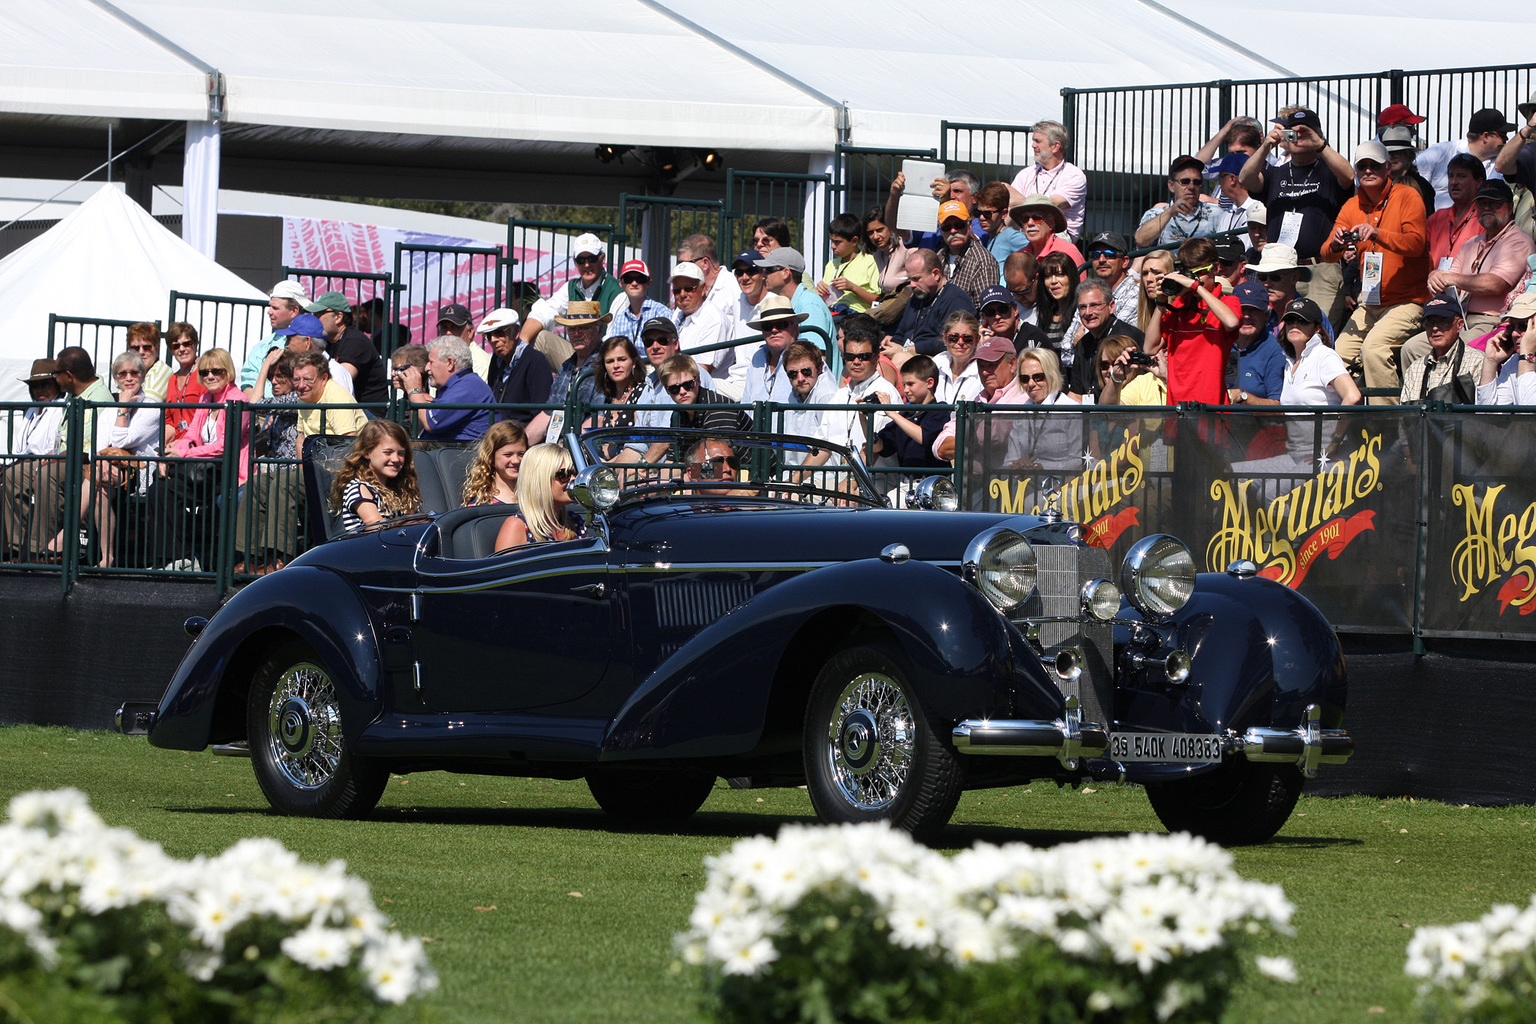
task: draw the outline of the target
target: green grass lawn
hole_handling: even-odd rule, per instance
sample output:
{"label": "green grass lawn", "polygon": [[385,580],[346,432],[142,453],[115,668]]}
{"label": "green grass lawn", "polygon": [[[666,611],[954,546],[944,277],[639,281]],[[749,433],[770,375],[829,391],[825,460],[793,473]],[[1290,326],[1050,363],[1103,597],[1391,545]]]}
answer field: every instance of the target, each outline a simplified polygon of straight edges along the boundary
{"label": "green grass lawn", "polygon": [[[0,799],[33,788],[79,787],[109,823],[129,827],[181,857],[216,852],[244,836],[271,835],[311,861],[341,858],[372,885],[376,900],[406,931],[431,938],[428,950],[444,984],[430,1002],[441,1022],[640,1022],[688,1020],[697,996],[690,976],[670,973],[670,936],[683,925],[702,878],[702,859],[741,837],[812,819],[809,799],[799,790],[735,791],[720,787],[685,831],[664,834],[613,831],[581,783],[429,774],[393,778],[373,819],[357,823],[285,818],[270,814],[245,761],[154,749],[142,739],[17,725],[0,729]],[[1496,901],[1526,903],[1536,886],[1536,808],[1468,808],[1402,800],[1305,798],[1276,842],[1236,851],[1238,868],[1248,877],[1281,884],[1297,908],[1295,937],[1278,941],[1272,951],[1293,957],[1303,980],[1293,987],[1258,980],[1235,995],[1231,1020],[1403,1021],[1409,1014],[1412,986],[1401,970],[1413,926],[1475,918]],[[1048,845],[1131,831],[1162,831],[1139,788],[1110,785],[1074,791],[1041,785],[968,794],[942,842],[958,849],[978,840]]]}

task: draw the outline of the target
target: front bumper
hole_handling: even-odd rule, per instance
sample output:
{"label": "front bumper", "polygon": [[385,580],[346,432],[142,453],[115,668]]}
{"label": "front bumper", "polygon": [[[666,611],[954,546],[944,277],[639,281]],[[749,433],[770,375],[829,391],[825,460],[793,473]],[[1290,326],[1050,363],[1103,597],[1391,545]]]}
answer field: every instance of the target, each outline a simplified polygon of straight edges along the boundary
{"label": "front bumper", "polygon": [[[961,721],[951,732],[956,751],[970,755],[1053,756],[1068,768],[1077,768],[1080,757],[1101,757],[1109,747],[1109,731],[1098,723],[1084,723],[1075,698],[1069,698],[1063,718],[1052,720],[1013,720],[979,719]],[[1315,777],[1321,764],[1345,764],[1354,752],[1354,741],[1346,730],[1320,728],[1321,706],[1309,705],[1303,723],[1295,729],[1252,727],[1240,736],[1230,731],[1222,744],[1225,758],[1241,754],[1250,762],[1296,763],[1307,777]]]}
{"label": "front bumper", "polygon": [[1319,764],[1344,764],[1354,754],[1354,741],[1347,731],[1340,729],[1324,729],[1320,727],[1321,709],[1319,705],[1308,705],[1303,723],[1295,729],[1289,730],[1261,727],[1250,728],[1243,735],[1228,744],[1228,750],[1242,753],[1250,762],[1297,763],[1307,777],[1316,777]]}
{"label": "front bumper", "polygon": [[1096,723],[1083,723],[1077,697],[1068,697],[1062,718],[1052,720],[982,719],[964,720],[952,729],[953,742],[957,752],[976,755],[1045,756],[1056,757],[1066,768],[1077,768],[1080,758],[1101,756],[1108,747],[1109,737],[1105,727]]}

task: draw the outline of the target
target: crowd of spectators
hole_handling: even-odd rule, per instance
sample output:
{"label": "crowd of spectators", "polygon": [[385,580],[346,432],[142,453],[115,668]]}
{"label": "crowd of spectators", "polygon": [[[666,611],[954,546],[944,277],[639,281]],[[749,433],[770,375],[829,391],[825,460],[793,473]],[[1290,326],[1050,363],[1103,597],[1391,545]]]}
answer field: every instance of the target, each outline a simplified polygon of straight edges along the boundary
{"label": "crowd of spectators", "polygon": [[[358,435],[370,445],[335,504],[349,524],[406,500],[391,489],[411,475],[395,433],[377,424],[387,401],[405,402],[407,442],[482,442],[481,488],[507,502],[543,444],[597,426],[693,427],[721,433],[755,426],[855,447],[877,467],[943,467],[955,459],[955,402],[1045,409],[1197,403],[1251,407],[1442,401],[1470,404],[1536,404],[1536,343],[1530,198],[1536,179],[1536,96],[1514,124],[1493,108],[1472,114],[1463,140],[1420,147],[1422,118],[1400,103],[1381,110],[1375,138],[1332,140],[1314,110],[1286,106],[1265,121],[1235,117],[1197,151],[1171,161],[1165,198],[1142,213],[1132,234],[1082,232],[1093,197],[1062,124],[1041,121],[1031,134],[1035,160],[1009,180],[983,181],[959,168],[924,186],[896,174],[884,205],[835,215],[826,226],[831,256],[819,270],[809,267],[786,221],[768,216],[752,225],[752,247],[723,260],[711,236],[684,237],[665,275],[670,304],[652,297],[652,267],[635,258],[610,271],[605,240],[587,233],[573,240],[573,277],[526,311],[500,307],[477,319],[458,301],[443,304],[428,342],[412,345],[376,302],[355,306],[338,290],[310,296],[293,280],[272,287],[267,312],[270,328],[237,369],[223,348],[203,349],[191,324],[135,324],[103,380],[86,349],[67,347],[24,377],[35,405],[22,417],[0,485],[4,557],[30,563],[60,557],[65,503],[78,500],[97,563],[199,568],[226,472],[236,475],[239,570],[279,568],[298,551],[303,499],[296,459],[309,436]],[[1036,416],[1010,433],[996,460],[1017,468],[1060,469],[1083,457],[1080,418]],[[1301,456],[1285,431],[1250,427],[1238,441],[1248,467]],[[900,200],[915,188],[938,200],[932,231],[898,229]],[[650,464],[668,457],[668,445],[635,442],[610,452],[617,461]],[[65,495],[61,455],[77,449],[87,462],[79,494]],[[526,537],[554,536],[566,528],[557,508],[523,523]],[[91,403],[77,422],[62,414],[67,397]],[[767,402],[772,423],[753,423],[753,406]],[[256,407],[226,423],[232,401]],[[804,461],[824,466],[831,455],[813,448]],[[573,396],[584,419],[567,423]]]}

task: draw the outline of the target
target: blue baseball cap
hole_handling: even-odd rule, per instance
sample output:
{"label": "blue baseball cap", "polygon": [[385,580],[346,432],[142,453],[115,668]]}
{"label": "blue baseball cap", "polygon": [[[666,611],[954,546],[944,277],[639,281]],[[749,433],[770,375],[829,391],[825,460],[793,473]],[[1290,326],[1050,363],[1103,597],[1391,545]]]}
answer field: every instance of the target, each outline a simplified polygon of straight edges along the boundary
{"label": "blue baseball cap", "polygon": [[1241,153],[1229,153],[1212,168],[1215,174],[1228,174],[1239,175],[1248,160],[1248,156]]}
{"label": "blue baseball cap", "polygon": [[273,332],[275,337],[285,337],[298,336],[322,339],[326,338],[326,332],[317,316],[307,313],[296,315],[292,322],[286,327],[278,329]]}
{"label": "blue baseball cap", "polygon": [[991,304],[1002,303],[1016,308],[1017,304],[1012,294],[1004,287],[1000,285],[995,285],[989,287],[980,294],[977,306],[978,312]]}
{"label": "blue baseball cap", "polygon": [[1255,280],[1250,279],[1237,286],[1233,292],[1239,303],[1240,308],[1244,307],[1265,310],[1271,308],[1266,288]]}
{"label": "blue baseball cap", "polygon": [[739,264],[744,264],[755,269],[757,260],[761,258],[761,254],[755,250],[750,249],[744,251],[732,260],[730,265],[733,269]]}

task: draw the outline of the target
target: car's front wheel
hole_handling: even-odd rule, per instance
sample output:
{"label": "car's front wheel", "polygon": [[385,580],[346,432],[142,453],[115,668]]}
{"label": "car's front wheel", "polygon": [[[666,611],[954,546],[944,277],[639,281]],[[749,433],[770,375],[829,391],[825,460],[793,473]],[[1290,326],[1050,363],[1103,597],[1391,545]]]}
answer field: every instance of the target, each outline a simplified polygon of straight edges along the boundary
{"label": "car's front wheel", "polygon": [[335,818],[355,818],[367,815],[377,803],[388,780],[388,769],[379,763],[350,754],[347,747],[334,677],[316,653],[302,642],[291,642],[274,651],[254,675],[247,705],[247,733],[254,770],[259,786],[275,810],[288,815]]}
{"label": "car's front wheel", "polygon": [[803,733],[803,755],[810,797],[819,817],[827,823],[842,823],[885,820],[922,838],[930,838],[947,824],[961,795],[963,774],[954,751],[933,734],[915,700],[897,656],[879,646],[851,646],[836,653],[822,669],[811,691]]}
{"label": "car's front wheel", "polygon": [[702,805],[713,789],[716,776],[705,772],[685,770],[649,770],[642,768],[618,768],[595,771],[587,777],[588,788],[599,805],[608,816],[625,825],[639,826],[679,824],[692,816]]}
{"label": "car's front wheel", "polygon": [[1301,771],[1294,764],[1252,763],[1238,758],[1210,772],[1180,781],[1150,784],[1146,787],[1151,804],[1160,821],[1172,832],[1185,831],[1225,846],[1256,844],[1270,840],[1286,822],[1297,803],[1304,781]]}

